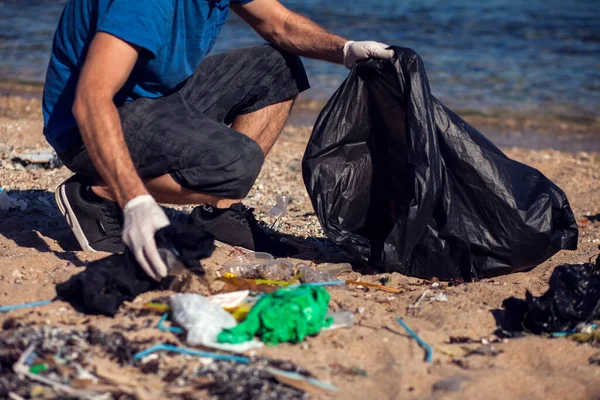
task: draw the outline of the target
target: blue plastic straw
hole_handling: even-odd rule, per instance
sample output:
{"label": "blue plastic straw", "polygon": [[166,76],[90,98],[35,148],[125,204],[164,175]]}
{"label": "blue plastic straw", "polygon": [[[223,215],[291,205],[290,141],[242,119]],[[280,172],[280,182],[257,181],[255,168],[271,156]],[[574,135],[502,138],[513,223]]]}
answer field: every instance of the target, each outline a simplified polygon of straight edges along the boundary
{"label": "blue plastic straw", "polygon": [[312,282],[306,283],[289,285],[288,288],[295,288],[301,286],[328,286],[341,285],[345,285],[347,281],[343,280],[336,280],[332,281]]}
{"label": "blue plastic straw", "polygon": [[[554,332],[550,335],[553,337],[566,337],[578,332],[578,328],[574,328],[568,331],[556,332]],[[596,324],[590,324],[591,328],[595,330],[599,326]]]}
{"label": "blue plastic straw", "polygon": [[42,301],[22,304],[10,305],[0,307],[0,312],[6,312],[15,310],[20,309],[32,307],[41,306],[47,305],[52,303],[52,300],[45,300],[47,301]]}
{"label": "blue plastic straw", "polygon": [[159,344],[139,352],[134,355],[133,359],[138,360],[157,351],[165,351],[201,357],[209,358],[226,361],[232,361],[247,364],[249,363],[249,358],[245,357],[200,351],[192,349],[165,344]]}
{"label": "blue plastic straw", "polygon": [[158,323],[157,328],[162,331],[166,331],[176,333],[183,333],[184,331],[182,328],[165,326],[164,323],[168,317],[168,313],[163,314],[163,315]]}
{"label": "blue plastic straw", "polygon": [[413,330],[409,328],[405,322],[399,317],[397,317],[396,320],[409,334],[412,338],[413,338],[418,342],[420,346],[424,348],[426,352],[426,362],[430,364],[433,360],[433,348],[430,346],[419,337]]}

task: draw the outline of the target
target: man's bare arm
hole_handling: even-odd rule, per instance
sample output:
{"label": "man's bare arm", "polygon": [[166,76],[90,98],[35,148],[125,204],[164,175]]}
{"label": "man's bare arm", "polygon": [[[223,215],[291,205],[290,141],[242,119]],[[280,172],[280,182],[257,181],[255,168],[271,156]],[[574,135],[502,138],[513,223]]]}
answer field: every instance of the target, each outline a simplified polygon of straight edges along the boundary
{"label": "man's bare arm", "polygon": [[82,139],[97,170],[112,192],[115,199],[121,208],[130,200],[137,196],[144,195],[148,193],[134,166],[124,139],[120,118],[113,98],[127,80],[138,58],[138,50],[123,40],[103,32],[98,32],[92,41],[78,81],[75,99],[72,110],[82,135]]}
{"label": "man's bare arm", "polygon": [[348,40],[327,31],[314,22],[300,15],[289,10],[276,0],[255,0],[243,5],[232,5],[231,8],[247,23],[251,26],[266,40],[292,53],[311,58],[342,64],[344,59],[343,47]]}

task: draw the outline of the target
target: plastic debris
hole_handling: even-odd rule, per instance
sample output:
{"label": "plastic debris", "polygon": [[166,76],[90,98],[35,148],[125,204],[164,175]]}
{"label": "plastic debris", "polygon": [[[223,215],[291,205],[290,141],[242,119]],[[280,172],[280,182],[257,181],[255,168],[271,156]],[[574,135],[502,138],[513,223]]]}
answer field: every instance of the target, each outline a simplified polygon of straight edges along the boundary
{"label": "plastic debris", "polygon": [[235,328],[237,325],[236,319],[218,304],[199,294],[186,293],[188,294],[178,294],[171,297],[170,300],[174,320],[187,331],[186,342],[190,345],[195,346],[199,345],[222,350],[238,352],[243,352],[254,348],[258,348],[262,346],[261,342],[257,340],[251,340],[243,343],[229,344],[225,344],[217,342],[217,337],[223,329],[231,328]]}
{"label": "plastic debris", "polygon": [[38,374],[42,372],[44,372],[48,370],[48,365],[46,364],[38,364],[31,366],[29,369],[30,372],[34,374]]}
{"label": "plastic debris", "polygon": [[600,352],[594,354],[588,358],[588,362],[591,364],[600,366]]}
{"label": "plastic debris", "polygon": [[256,252],[254,253],[248,253],[237,256],[229,260],[223,264],[223,269],[224,271],[237,277],[248,278],[258,278],[257,267],[264,265],[269,261],[274,260],[274,258],[271,254],[260,252]]}
{"label": "plastic debris", "polygon": [[433,291],[429,290],[425,290],[417,300],[414,304],[408,306],[408,312],[415,316],[418,312],[420,307],[423,305],[435,302],[447,302],[448,298],[446,294],[442,292],[437,293]]}
{"label": "plastic debris", "polygon": [[397,317],[396,320],[409,334],[412,338],[416,340],[419,345],[425,349],[426,353],[426,357],[425,359],[427,363],[431,363],[433,360],[433,348],[424,341],[411,329],[408,326],[400,317]]}
{"label": "plastic debris", "polygon": [[324,330],[332,330],[342,328],[350,328],[354,326],[355,321],[354,314],[349,311],[341,311],[337,312],[329,312],[325,318],[331,318],[333,321],[331,325]]}
{"label": "plastic debris", "polygon": [[317,265],[317,271],[321,271],[336,277],[342,273],[346,273],[353,272],[352,264],[348,263],[325,263]]}
{"label": "plastic debris", "polygon": [[349,285],[353,285],[366,287],[380,290],[396,294],[401,293],[401,290],[399,289],[389,287],[379,284],[349,280],[346,280],[345,283]]}
{"label": "plastic debris", "polygon": [[329,383],[321,381],[311,377],[304,376],[300,374],[281,370],[273,368],[267,368],[266,370],[276,378],[280,382],[311,394],[316,395],[322,394],[323,391],[338,391],[337,387]]}
{"label": "plastic debris", "polygon": [[166,326],[164,324],[167,319],[169,314],[165,313],[158,322],[157,327],[159,330],[164,331],[170,332],[178,334],[184,332],[184,330],[178,327]]}
{"label": "plastic debris", "polygon": [[41,150],[25,151],[17,153],[13,153],[11,161],[14,163],[19,163],[24,166],[33,165],[41,167],[47,169],[53,169],[58,168],[63,164],[53,149],[41,149]]}
{"label": "plastic debris", "polygon": [[323,271],[316,269],[311,268],[305,264],[300,264],[296,267],[298,267],[298,271],[301,276],[300,280],[304,283],[319,282],[331,281],[336,279],[336,275]]}
{"label": "plastic debris", "polygon": [[524,300],[513,297],[506,299],[503,303],[511,326],[503,327],[507,330],[519,331],[524,330],[536,334],[562,332],[567,332],[577,328],[580,323],[587,323],[600,318],[600,275],[594,274],[587,264],[577,265],[559,266],[553,272],[550,278],[548,291],[540,297],[535,297],[528,291]]}
{"label": "plastic debris", "polygon": [[459,392],[461,390],[463,382],[472,380],[467,376],[456,376],[443,379],[434,383],[433,388],[434,391]]}
{"label": "plastic debris", "polygon": [[250,340],[258,335],[265,343],[274,345],[284,342],[298,343],[307,336],[316,334],[333,323],[333,318],[326,318],[330,296],[326,290],[320,287],[302,285],[293,289],[281,289],[276,292],[263,296],[252,308],[244,321],[233,328],[223,330],[218,336],[217,340],[222,343],[242,343]]}
{"label": "plastic debris", "polygon": [[210,358],[218,360],[238,362],[239,363],[249,363],[249,359],[245,357],[229,355],[202,351],[165,344],[159,344],[137,353],[133,357],[134,360],[139,360],[149,355],[159,351],[173,352],[176,353],[206,358]]}
{"label": "plastic debris", "polygon": [[14,198],[9,196],[0,188],[0,210],[7,211],[13,209],[20,209],[20,211],[24,211],[28,208],[28,203],[22,199],[18,200]]}
{"label": "plastic debris", "polygon": [[13,305],[1,306],[0,308],[0,312],[7,312],[24,308],[36,307],[41,306],[47,305],[52,303],[52,300],[47,300],[43,301],[27,303]]}
{"label": "plastic debris", "polygon": [[281,196],[277,196],[276,201],[276,205],[267,212],[268,214],[273,216],[277,218],[280,218],[286,215],[288,210],[289,200],[290,199],[286,196],[282,195]]}
{"label": "plastic debris", "polygon": [[250,292],[249,290],[243,290],[234,292],[226,293],[210,296],[207,298],[211,301],[219,305],[225,309],[233,309],[242,305],[246,300],[249,296]]}

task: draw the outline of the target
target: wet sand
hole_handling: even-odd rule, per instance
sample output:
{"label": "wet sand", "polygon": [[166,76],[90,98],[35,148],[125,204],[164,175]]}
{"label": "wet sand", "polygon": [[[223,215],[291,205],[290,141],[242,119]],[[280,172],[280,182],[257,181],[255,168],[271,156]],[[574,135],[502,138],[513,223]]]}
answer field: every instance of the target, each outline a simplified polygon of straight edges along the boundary
{"label": "wet sand", "polygon": [[[432,290],[432,283],[398,274],[361,275],[355,272],[346,278],[374,283],[389,277],[389,286],[400,289],[399,295],[355,287],[330,289],[332,309],[355,311],[356,324],[353,328],[324,332],[298,345],[285,344],[258,350],[257,354],[291,361],[305,368],[320,379],[332,382],[340,391],[322,398],[359,399],[514,399],[600,399],[600,366],[587,362],[600,349],[564,339],[551,339],[532,336],[493,343],[499,354],[495,356],[473,355],[461,361],[454,360],[447,343],[451,336],[468,336],[474,339],[490,338],[496,327],[493,311],[500,309],[503,299],[512,296],[524,296],[526,289],[538,296],[547,289],[548,279],[555,267],[562,264],[585,263],[598,252],[600,241],[600,153],[591,151],[573,153],[548,149],[532,150],[516,147],[503,147],[508,156],[539,169],[567,193],[580,227],[579,250],[561,252],[531,271],[457,286],[439,285],[449,301],[424,304],[415,316],[406,311],[426,290]],[[89,261],[107,255],[79,251],[75,240],[56,208],[53,192],[55,187],[71,173],[65,168],[50,170],[15,167],[10,158],[11,151],[45,147],[39,110],[39,100],[5,96],[0,99],[0,186],[10,194],[29,203],[26,211],[0,211],[0,305],[51,299],[55,294],[54,285],[81,271]],[[273,221],[266,213],[281,193],[292,198],[291,210],[276,227],[302,248],[300,257],[318,261],[344,259],[341,255],[307,237],[323,237],[302,182],[300,162],[311,130],[307,126],[289,125],[269,156],[246,204],[257,208],[258,216],[270,225]],[[131,340],[145,338],[152,344],[167,340],[177,344],[183,344],[176,336],[154,329],[160,315],[136,317],[134,312],[146,301],[172,292],[150,292],[125,305],[114,319],[81,314],[64,302],[0,315],[0,326],[8,327],[7,320],[35,326],[97,327],[103,331],[120,330],[114,325],[129,326],[151,317],[150,326],[122,333]],[[564,121],[565,127],[544,119],[516,118],[511,122],[499,116],[493,125],[488,117],[466,115],[466,119],[484,132],[493,126],[513,132],[521,132],[531,128],[555,135],[564,131],[600,133],[597,121]],[[136,367],[120,367],[99,354],[96,361],[98,368],[137,383],[148,399],[175,398],[165,392],[168,385],[159,374],[143,373]],[[435,349],[433,364],[424,363],[424,352],[394,321],[398,315]],[[231,248],[223,247],[202,263],[211,277],[230,256]],[[450,377],[466,377],[458,391],[434,390],[435,383]],[[185,283],[186,290],[208,293],[209,285],[191,276]],[[199,359],[164,356],[160,363],[196,365],[202,363]],[[192,207],[170,208],[169,214],[179,218]],[[365,369],[366,376],[349,373],[340,367]],[[207,398],[206,391],[196,391],[192,398]]]}

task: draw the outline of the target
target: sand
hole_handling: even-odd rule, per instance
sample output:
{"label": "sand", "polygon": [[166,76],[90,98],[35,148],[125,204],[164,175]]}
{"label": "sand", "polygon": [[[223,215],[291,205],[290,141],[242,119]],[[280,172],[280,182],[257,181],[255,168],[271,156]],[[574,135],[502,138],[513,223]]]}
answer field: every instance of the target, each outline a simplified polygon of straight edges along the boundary
{"label": "sand", "polygon": [[[429,282],[395,273],[371,275],[350,274],[349,278],[373,283],[389,277],[388,286],[402,290],[399,294],[354,287],[330,289],[332,309],[355,311],[356,323],[353,328],[324,332],[298,345],[285,344],[258,350],[257,354],[291,361],[305,368],[320,379],[334,383],[340,391],[322,398],[359,399],[564,399],[600,399],[600,366],[587,363],[600,349],[566,340],[532,336],[493,343],[498,355],[474,355],[456,362],[450,354],[458,347],[446,345],[451,336],[468,336],[474,339],[491,338],[496,326],[493,311],[500,309],[503,299],[512,296],[524,296],[526,289],[538,296],[546,290],[549,276],[557,265],[587,262],[598,250],[600,242],[600,153],[570,153],[553,150],[529,150],[521,148],[505,148],[506,155],[539,169],[566,192],[580,225],[579,250],[561,252],[531,271],[457,286],[442,283],[436,288]],[[0,305],[51,299],[55,296],[54,286],[80,271],[89,262],[107,254],[78,251],[77,243],[56,208],[53,191],[71,173],[65,168],[51,170],[16,167],[10,160],[11,152],[45,146],[39,112],[39,100],[8,97],[0,98],[0,186],[17,198],[27,201],[27,210],[0,211]],[[276,196],[284,194],[292,199],[290,212],[275,226],[303,249],[302,257],[318,261],[344,261],[344,255],[331,249],[326,243],[303,186],[299,163],[311,129],[307,127],[288,126],[267,159],[260,176],[246,201],[269,226],[274,220],[264,214],[274,205]],[[127,326],[136,321],[127,310],[139,309],[146,300],[173,292],[146,293],[125,306],[115,318],[83,315],[64,302],[0,315],[0,327],[9,317],[36,326],[96,326],[109,332],[115,324]],[[115,363],[103,360],[102,371],[118,374],[146,389],[144,398],[168,398],[162,381],[133,367],[119,368]],[[394,320],[400,315],[423,339],[435,348],[434,362],[424,363],[424,352]],[[160,315],[151,315],[152,325],[125,334],[128,338],[145,337],[156,343],[166,339],[181,344],[175,336],[160,332],[153,327]],[[415,314],[407,311],[425,290],[444,291],[449,301],[423,304]],[[228,259],[232,249],[224,246],[203,263],[210,276]],[[436,382],[453,377],[465,377],[455,391],[435,390]],[[195,277],[186,282],[185,290],[207,292],[207,286]],[[168,211],[173,217],[182,218],[191,206]],[[201,361],[172,356],[169,362],[192,364]],[[367,376],[353,374],[340,367],[364,369]],[[198,392],[195,396],[206,397],[206,393]],[[486,126],[476,124],[484,133]],[[314,236],[322,240],[304,239]]]}

